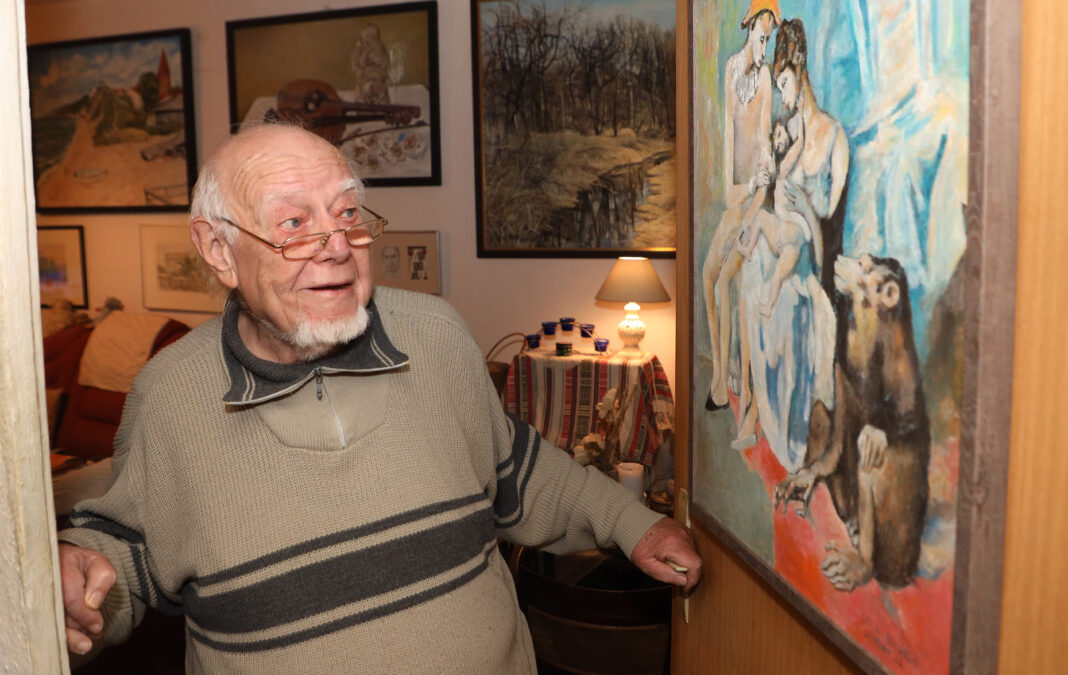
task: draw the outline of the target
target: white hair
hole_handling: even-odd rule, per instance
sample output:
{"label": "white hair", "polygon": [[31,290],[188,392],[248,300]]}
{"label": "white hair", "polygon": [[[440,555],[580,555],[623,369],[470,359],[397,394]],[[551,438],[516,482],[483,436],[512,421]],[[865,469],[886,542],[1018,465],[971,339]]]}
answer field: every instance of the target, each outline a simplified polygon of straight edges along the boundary
{"label": "white hair", "polygon": [[[225,142],[222,148],[202,167],[193,189],[190,207],[190,220],[202,219],[206,220],[222,233],[228,243],[233,243],[236,228],[231,227],[217,228],[220,223],[232,224],[235,220],[230,216],[229,200],[233,197],[225,193],[219,179],[218,158],[225,147],[238,139],[265,129],[278,128],[288,128],[303,131],[313,138],[320,138],[296,124],[283,121],[252,123],[243,126],[239,132]],[[355,161],[330,144],[338,156],[346,165],[352,177],[352,187],[356,192],[358,204],[363,204],[365,187],[359,175]]]}

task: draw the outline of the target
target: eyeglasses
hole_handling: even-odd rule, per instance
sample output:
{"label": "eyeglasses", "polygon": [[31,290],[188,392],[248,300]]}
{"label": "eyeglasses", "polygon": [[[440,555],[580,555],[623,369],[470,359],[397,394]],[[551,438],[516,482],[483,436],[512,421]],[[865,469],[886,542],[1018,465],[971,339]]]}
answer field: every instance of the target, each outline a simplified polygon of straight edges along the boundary
{"label": "eyeglasses", "polygon": [[272,242],[224,217],[225,222],[281,253],[286,260],[306,260],[316,257],[327,245],[331,237],[337,233],[343,233],[350,246],[355,247],[368,246],[382,234],[389,220],[367,207],[359,207],[373,216],[374,220],[361,222],[346,228],[341,228],[327,232],[296,236],[279,243]]}

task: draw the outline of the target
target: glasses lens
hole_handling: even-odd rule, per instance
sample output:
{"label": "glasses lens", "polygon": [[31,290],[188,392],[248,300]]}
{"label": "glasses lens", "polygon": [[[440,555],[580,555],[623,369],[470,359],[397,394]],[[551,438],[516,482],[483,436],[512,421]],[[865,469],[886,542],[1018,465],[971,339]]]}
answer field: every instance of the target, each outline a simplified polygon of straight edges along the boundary
{"label": "glasses lens", "polygon": [[362,223],[346,230],[346,237],[351,246],[366,246],[372,243],[382,233],[382,221],[377,219],[368,223]]}
{"label": "glasses lens", "polygon": [[315,257],[323,249],[328,235],[322,234],[314,234],[294,238],[284,243],[282,251],[284,257],[291,260],[296,260],[309,259]]}

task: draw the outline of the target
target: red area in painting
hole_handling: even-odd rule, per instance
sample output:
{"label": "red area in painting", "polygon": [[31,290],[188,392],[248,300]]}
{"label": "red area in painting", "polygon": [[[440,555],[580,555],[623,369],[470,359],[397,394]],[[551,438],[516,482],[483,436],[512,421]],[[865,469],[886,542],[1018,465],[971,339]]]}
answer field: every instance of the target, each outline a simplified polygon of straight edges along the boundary
{"label": "red area in painting", "polygon": [[[951,566],[934,579],[917,578],[912,585],[901,589],[885,589],[873,580],[850,593],[834,589],[821,572],[820,564],[826,554],[825,545],[830,541],[842,546],[851,546],[845,527],[837,515],[826,487],[821,485],[814,491],[807,520],[796,513],[797,503],[791,503],[785,511],[781,507],[774,513],[774,533],[775,571],[876,659],[895,673],[922,674],[948,672],[952,609],[953,575]],[[758,442],[743,453],[749,467],[762,477],[769,500],[773,500],[774,489],[787,474],[762,435]],[[947,443],[949,451],[937,454],[932,464],[932,475],[941,477],[954,494],[944,495],[954,500],[957,481],[957,445]]]}

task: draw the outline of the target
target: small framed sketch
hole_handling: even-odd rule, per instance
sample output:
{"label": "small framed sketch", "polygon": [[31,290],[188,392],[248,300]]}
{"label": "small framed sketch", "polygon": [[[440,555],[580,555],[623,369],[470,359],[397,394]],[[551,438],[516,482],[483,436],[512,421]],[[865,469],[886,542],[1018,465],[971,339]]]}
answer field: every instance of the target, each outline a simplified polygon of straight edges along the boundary
{"label": "small framed sketch", "polygon": [[440,294],[441,290],[439,252],[439,233],[435,231],[403,231],[399,232],[386,232],[371,245],[371,260],[375,284],[435,294]]}
{"label": "small framed sketch", "polygon": [[58,300],[69,300],[75,308],[84,309],[88,307],[83,227],[75,225],[37,227],[39,263],[40,295],[42,306],[50,306]]}
{"label": "small framed sketch", "polygon": [[223,299],[212,294],[199,265],[197,253],[190,239],[188,227],[184,225],[153,225],[142,224],[140,228],[143,304],[147,309],[207,312],[220,312]]}

